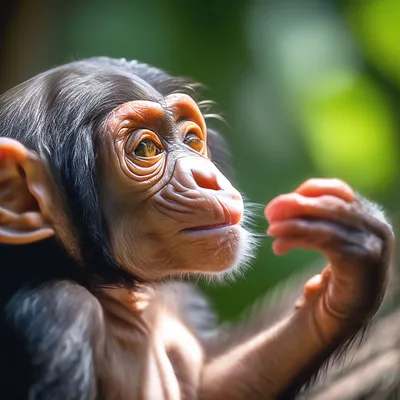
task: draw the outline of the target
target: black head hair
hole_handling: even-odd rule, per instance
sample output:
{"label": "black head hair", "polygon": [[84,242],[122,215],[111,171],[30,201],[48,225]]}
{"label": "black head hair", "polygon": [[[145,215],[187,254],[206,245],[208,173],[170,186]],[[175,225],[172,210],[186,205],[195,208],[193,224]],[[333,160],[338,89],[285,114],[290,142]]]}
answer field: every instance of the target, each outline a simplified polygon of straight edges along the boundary
{"label": "black head hair", "polygon": [[[146,100],[159,101],[165,96],[173,92],[193,92],[193,85],[186,79],[171,77],[163,71],[138,62],[100,57],[70,63],[47,71],[17,86],[0,97],[0,136],[16,139],[28,148],[36,152],[49,167],[67,203],[73,224],[76,228],[85,270],[101,279],[103,284],[135,284],[134,280],[117,265],[112,255],[99,199],[96,166],[97,153],[96,148],[96,140],[102,125],[112,110],[119,105],[132,100]],[[1,259],[11,252],[14,264],[18,250],[3,245]],[[39,261],[48,255],[33,254]],[[31,251],[35,252],[40,246],[33,245]],[[49,271],[60,268],[49,265]],[[54,247],[54,240],[48,241]]]}

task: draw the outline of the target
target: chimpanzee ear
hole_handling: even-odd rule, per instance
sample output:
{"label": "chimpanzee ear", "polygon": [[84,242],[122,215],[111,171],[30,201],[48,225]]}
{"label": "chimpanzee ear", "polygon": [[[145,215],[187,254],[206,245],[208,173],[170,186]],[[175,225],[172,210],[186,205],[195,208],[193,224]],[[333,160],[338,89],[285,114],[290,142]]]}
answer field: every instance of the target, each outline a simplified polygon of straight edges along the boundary
{"label": "chimpanzee ear", "polygon": [[36,154],[29,150],[19,142],[8,138],[0,137],[0,244],[29,244],[53,236],[54,232],[49,216],[49,208],[50,184],[46,167]]}

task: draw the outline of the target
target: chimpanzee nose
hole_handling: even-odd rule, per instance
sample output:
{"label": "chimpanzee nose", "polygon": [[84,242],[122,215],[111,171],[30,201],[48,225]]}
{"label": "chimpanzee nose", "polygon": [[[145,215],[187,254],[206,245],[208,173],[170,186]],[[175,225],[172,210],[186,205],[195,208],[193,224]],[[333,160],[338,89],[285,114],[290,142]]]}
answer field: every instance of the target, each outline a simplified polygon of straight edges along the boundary
{"label": "chimpanzee nose", "polygon": [[174,173],[180,182],[189,188],[194,189],[203,189],[212,191],[211,195],[217,198],[224,210],[227,221],[233,224],[238,223],[242,218],[244,209],[242,197],[239,192],[235,189],[229,181],[210,160],[200,157],[185,157],[177,160]]}
{"label": "chimpanzee nose", "polygon": [[221,184],[218,180],[218,176],[214,171],[191,168],[192,175],[197,185],[201,188],[214,190],[219,191],[217,190],[222,190],[224,189]]}
{"label": "chimpanzee nose", "polygon": [[175,166],[173,175],[186,186],[193,189],[198,188],[213,190],[217,191],[233,188],[228,179],[224,177],[222,173],[217,168],[210,160],[199,156],[195,157],[183,157],[177,160]]}

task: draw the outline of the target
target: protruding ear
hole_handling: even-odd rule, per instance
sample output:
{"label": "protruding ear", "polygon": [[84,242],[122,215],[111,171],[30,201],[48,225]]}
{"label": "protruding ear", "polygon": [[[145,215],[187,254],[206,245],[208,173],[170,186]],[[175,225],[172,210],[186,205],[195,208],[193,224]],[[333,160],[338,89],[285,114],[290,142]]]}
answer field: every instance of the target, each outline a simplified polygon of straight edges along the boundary
{"label": "protruding ear", "polygon": [[55,232],[52,224],[49,207],[51,187],[49,174],[45,165],[34,152],[30,151],[19,142],[8,138],[0,137],[0,244],[29,244],[53,236]]}

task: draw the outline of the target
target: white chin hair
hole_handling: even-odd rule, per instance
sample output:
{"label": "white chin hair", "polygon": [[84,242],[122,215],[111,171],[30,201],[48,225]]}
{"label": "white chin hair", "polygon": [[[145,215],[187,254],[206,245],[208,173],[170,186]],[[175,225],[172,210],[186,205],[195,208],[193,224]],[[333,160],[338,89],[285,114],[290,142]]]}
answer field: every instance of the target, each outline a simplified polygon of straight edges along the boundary
{"label": "white chin hair", "polygon": [[235,281],[238,276],[243,276],[245,271],[255,257],[255,251],[259,244],[259,240],[257,239],[256,235],[242,226],[240,226],[240,237],[235,259],[227,268],[222,271],[214,272],[207,272],[203,277],[210,283],[216,280],[219,283],[226,283]]}

